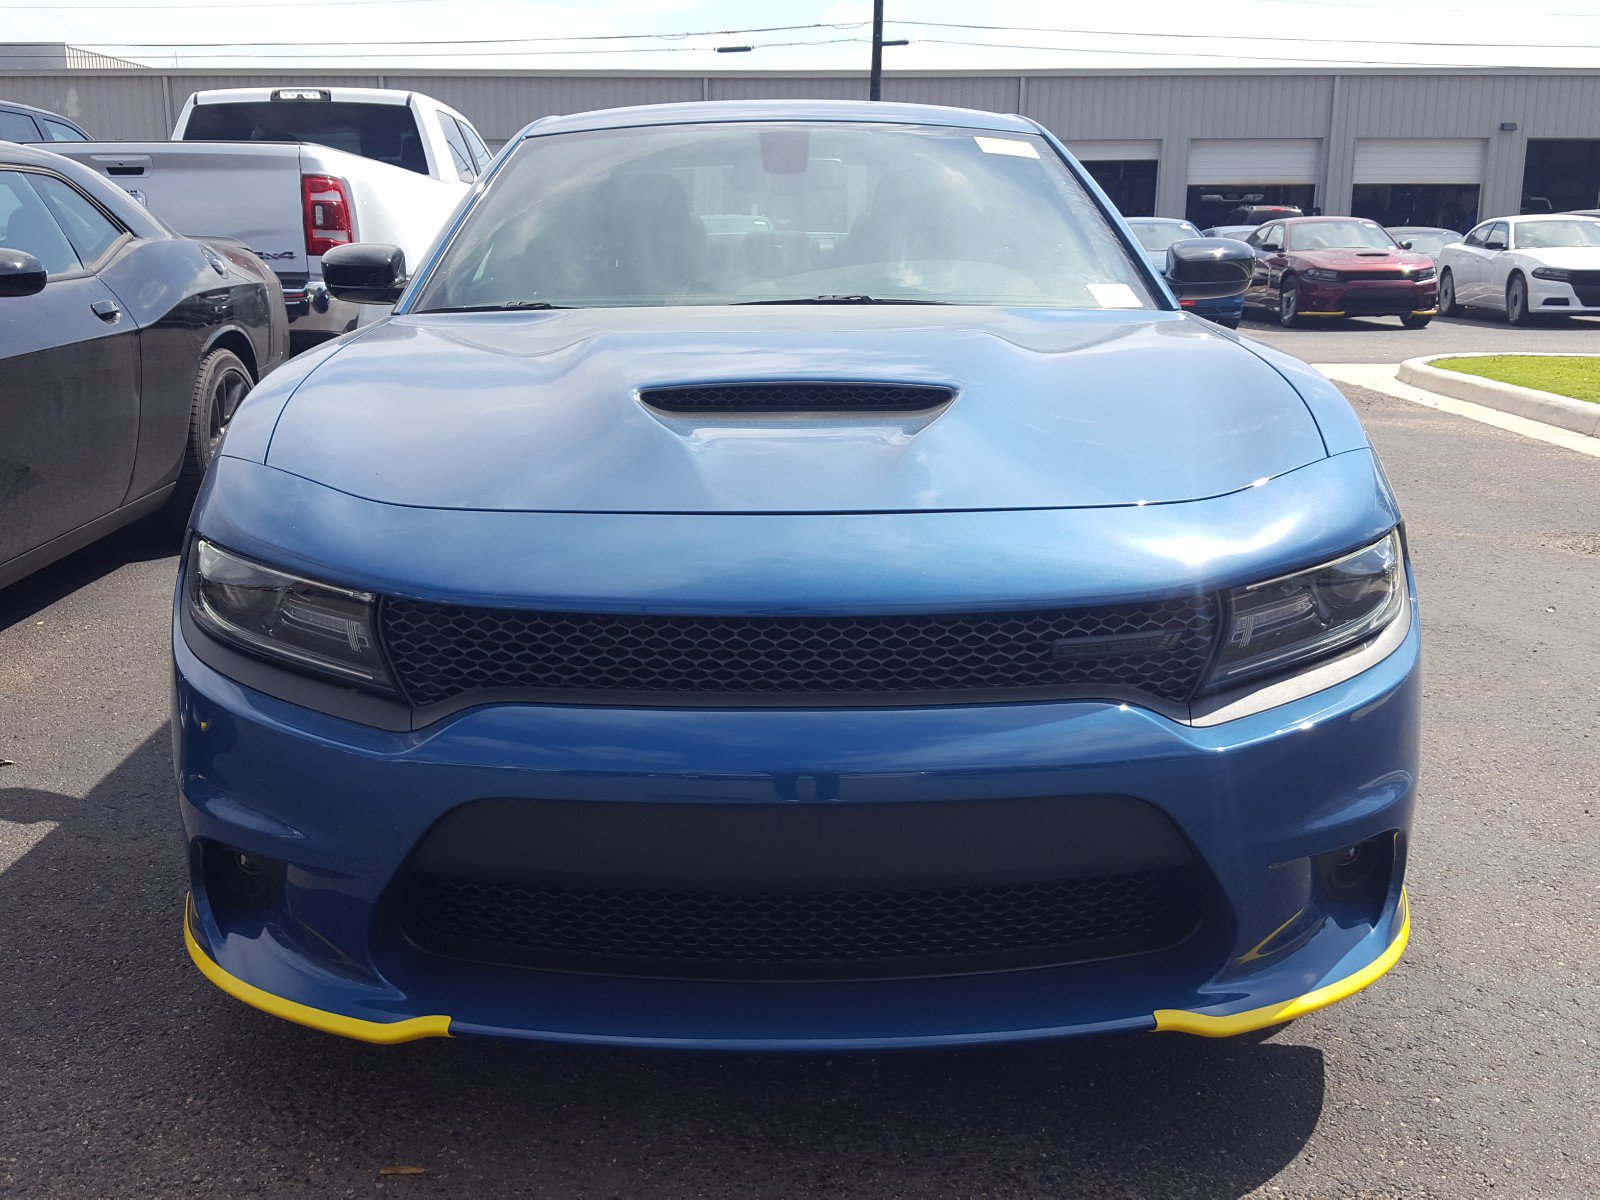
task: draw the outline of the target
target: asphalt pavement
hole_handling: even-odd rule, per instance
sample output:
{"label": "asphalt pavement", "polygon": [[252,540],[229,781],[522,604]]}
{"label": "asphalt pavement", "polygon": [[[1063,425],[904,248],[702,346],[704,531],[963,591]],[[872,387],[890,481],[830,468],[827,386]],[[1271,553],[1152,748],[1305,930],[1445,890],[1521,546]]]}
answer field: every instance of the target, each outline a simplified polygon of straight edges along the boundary
{"label": "asphalt pavement", "polygon": [[1252,311],[1241,325],[1239,332],[1268,341],[1312,363],[1397,363],[1409,358],[1439,354],[1475,352],[1518,353],[1600,353],[1600,317],[1571,318],[1558,322],[1520,327],[1509,326],[1502,316],[1474,311],[1456,318],[1437,317],[1422,330],[1405,330],[1397,318],[1303,319],[1299,328],[1283,330],[1269,314]]}
{"label": "asphalt pavement", "polygon": [[[0,593],[0,759],[0,880],[0,1196],[516,1196],[589,1197],[1431,1196],[1592,1197],[1600,1193],[1600,618],[1600,461],[1375,393],[1352,392],[1407,511],[1427,636],[1424,782],[1410,872],[1415,931],[1405,959],[1370,991],[1255,1043],[1150,1035],[1021,1047],[859,1056],[690,1055],[449,1040],[382,1048],[341,1041],[262,1016],[213,989],[189,965],[179,937],[184,877],[168,744],[166,650],[174,547],[130,532]],[[1312,361],[1363,361],[1389,334],[1342,329],[1264,334]],[[1456,322],[1394,334],[1406,348],[1456,338]],[[1567,329],[1510,332],[1572,345],[1595,334]]]}

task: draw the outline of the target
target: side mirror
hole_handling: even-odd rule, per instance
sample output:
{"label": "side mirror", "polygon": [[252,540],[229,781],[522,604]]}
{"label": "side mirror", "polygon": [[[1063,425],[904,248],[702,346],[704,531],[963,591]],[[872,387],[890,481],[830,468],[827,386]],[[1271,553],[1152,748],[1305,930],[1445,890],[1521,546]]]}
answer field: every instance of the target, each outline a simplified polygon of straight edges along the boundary
{"label": "side mirror", "polygon": [[1503,240],[1495,239],[1486,241],[1483,248],[1488,251],[1504,251],[1507,247],[1507,243]]}
{"label": "side mirror", "polygon": [[380,243],[351,243],[333,247],[322,256],[321,263],[324,284],[334,297],[360,304],[392,304],[399,298],[406,284],[406,265],[403,251],[396,246]]}
{"label": "side mirror", "polygon": [[41,291],[46,285],[48,277],[45,268],[35,256],[22,251],[0,247],[0,297],[16,297],[32,295]]}
{"label": "side mirror", "polygon": [[1169,246],[1165,280],[1179,299],[1217,299],[1241,295],[1252,282],[1256,255],[1249,245],[1239,240],[1227,238],[1202,238],[1178,241]]}
{"label": "side mirror", "polygon": [[1263,252],[1270,253],[1278,253],[1282,251],[1282,244],[1274,242],[1267,242],[1262,244],[1260,248]]}

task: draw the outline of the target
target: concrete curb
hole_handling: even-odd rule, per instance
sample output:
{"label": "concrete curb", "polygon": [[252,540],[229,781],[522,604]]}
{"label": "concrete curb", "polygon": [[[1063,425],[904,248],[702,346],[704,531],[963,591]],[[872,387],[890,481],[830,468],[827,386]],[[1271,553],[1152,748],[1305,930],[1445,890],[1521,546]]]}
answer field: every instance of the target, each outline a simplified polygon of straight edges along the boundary
{"label": "concrete curb", "polygon": [[[1433,360],[1444,359],[1499,356],[1485,353],[1457,353],[1415,358],[1400,363],[1397,374],[1400,382],[1588,436],[1600,438],[1600,405],[1533,389],[1503,383],[1432,366]],[[1596,355],[1560,355],[1559,357],[1600,357]]]}

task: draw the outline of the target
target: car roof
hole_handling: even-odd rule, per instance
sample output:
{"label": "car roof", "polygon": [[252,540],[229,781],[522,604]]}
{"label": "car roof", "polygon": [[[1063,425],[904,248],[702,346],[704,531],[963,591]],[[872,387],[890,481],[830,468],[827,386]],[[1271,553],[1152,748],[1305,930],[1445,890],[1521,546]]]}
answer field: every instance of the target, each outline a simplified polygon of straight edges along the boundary
{"label": "car roof", "polygon": [[1492,218],[1477,224],[1485,224],[1505,221],[1514,224],[1529,223],[1556,220],[1569,220],[1573,218],[1595,220],[1595,216],[1579,212],[1565,212],[1561,213],[1537,214],[1526,214],[1515,216]]}
{"label": "car roof", "polygon": [[70,122],[72,118],[68,118],[57,112],[15,101],[0,99],[0,108],[25,112],[31,114],[61,119]]}
{"label": "car roof", "polygon": [[1124,216],[1124,220],[1131,224],[1181,225],[1192,226],[1194,223],[1184,218],[1170,218],[1141,216],[1135,217]]}
{"label": "car roof", "polygon": [[1281,223],[1297,225],[1336,222],[1354,222],[1378,225],[1378,223],[1368,218],[1334,215],[1324,215],[1322,216],[1308,216],[1285,218]]}
{"label": "car roof", "polygon": [[9,166],[18,165],[44,168],[64,174],[70,174],[77,164],[55,153],[32,146],[0,140],[0,163]]}
{"label": "car roof", "polygon": [[943,126],[1038,135],[1040,127],[1025,117],[941,106],[863,101],[814,100],[737,100],[733,101],[707,101],[627,107],[548,116],[532,122],[517,135],[518,139],[554,133],[645,126],[754,121],[862,122]]}

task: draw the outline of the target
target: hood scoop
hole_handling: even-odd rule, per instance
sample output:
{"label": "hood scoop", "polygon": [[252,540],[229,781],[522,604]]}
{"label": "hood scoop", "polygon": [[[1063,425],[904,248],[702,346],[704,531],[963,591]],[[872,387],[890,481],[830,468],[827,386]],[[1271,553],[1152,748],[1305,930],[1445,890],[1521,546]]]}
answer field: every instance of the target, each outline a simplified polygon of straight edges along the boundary
{"label": "hood scoop", "polygon": [[800,380],[792,381],[731,382],[649,387],[638,390],[641,402],[660,411],[677,414],[745,416],[754,414],[851,413],[889,414],[926,412],[946,405],[957,395],[954,388],[940,385],[872,382]]}

